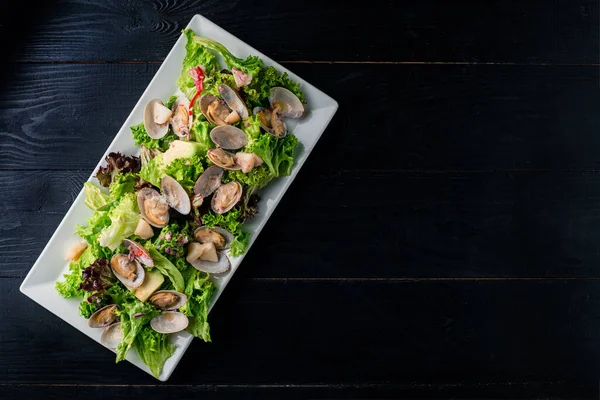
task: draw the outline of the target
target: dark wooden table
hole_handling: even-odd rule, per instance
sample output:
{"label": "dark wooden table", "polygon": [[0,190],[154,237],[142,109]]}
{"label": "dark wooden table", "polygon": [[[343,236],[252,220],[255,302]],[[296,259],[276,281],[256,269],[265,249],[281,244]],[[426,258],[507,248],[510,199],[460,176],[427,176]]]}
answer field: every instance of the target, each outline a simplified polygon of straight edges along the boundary
{"label": "dark wooden table", "polygon": [[[600,369],[600,173],[599,7],[596,1],[572,0],[475,1],[417,0],[403,2],[376,0],[360,3],[316,1],[76,1],[3,3],[0,18],[1,69],[0,93],[0,399],[99,399],[107,394],[116,398],[253,398],[538,397],[597,398]],[[328,93],[340,103],[339,111],[210,315],[214,343],[194,341],[167,384],[162,384],[126,362],[115,365],[113,355],[20,293],[18,287],[180,33],[194,14],[199,12]]]}

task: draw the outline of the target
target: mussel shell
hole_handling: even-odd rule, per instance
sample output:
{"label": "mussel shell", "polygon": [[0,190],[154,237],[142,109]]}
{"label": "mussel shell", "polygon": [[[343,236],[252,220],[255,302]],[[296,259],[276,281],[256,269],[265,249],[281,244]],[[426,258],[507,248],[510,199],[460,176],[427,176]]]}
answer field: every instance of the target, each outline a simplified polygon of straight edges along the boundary
{"label": "mussel shell", "polygon": [[103,345],[111,349],[116,349],[118,345],[122,340],[123,334],[121,326],[121,322],[118,322],[106,327],[101,336],[100,341]]}
{"label": "mussel shell", "polygon": [[211,140],[219,147],[223,149],[230,150],[235,150],[240,149],[246,145],[248,141],[247,135],[240,129],[236,127],[229,125],[223,125],[215,127],[211,130],[210,135]]}
{"label": "mussel shell", "polygon": [[130,239],[123,239],[123,243],[125,247],[134,253],[137,260],[144,265],[151,267],[153,267],[154,263],[147,249],[137,242]]}
{"label": "mussel shell", "polygon": [[282,87],[272,87],[269,96],[269,101],[273,109],[277,105],[279,105],[280,112],[279,113],[285,117],[290,118],[300,118],[304,112],[304,106],[298,97],[293,93],[287,89]]}
{"label": "mussel shell", "polygon": [[125,254],[115,254],[112,258],[110,263],[111,265],[111,269],[114,275],[127,287],[132,289],[141,286],[145,278],[145,271],[141,264],[135,259],[131,262],[135,264],[136,268],[136,276],[135,280],[131,280],[123,276],[114,269],[113,264],[113,260],[117,257],[129,257]]}
{"label": "mussel shell", "polygon": [[196,195],[200,195],[205,198],[212,194],[221,184],[221,180],[224,170],[220,167],[215,165],[207,168],[197,180],[194,186],[194,192]]}
{"label": "mussel shell", "polygon": [[[160,290],[151,295],[148,301],[155,306],[161,309],[166,311],[175,310],[183,306],[187,301],[187,296],[184,294],[176,291],[170,290]],[[162,294],[172,294],[178,296],[178,302],[171,304],[162,306],[160,305],[157,297]]]}
{"label": "mussel shell", "polygon": [[159,223],[149,218],[146,213],[145,200],[152,197],[156,197],[157,201],[164,201],[168,205],[165,200],[161,200],[161,196],[155,189],[151,188],[143,188],[138,191],[137,197],[138,205],[142,218],[151,225],[155,227],[161,228],[167,225],[169,221],[169,214],[167,209],[164,221],[163,223]]}
{"label": "mussel shell", "polygon": [[239,114],[242,119],[248,118],[249,115],[248,110],[244,102],[239,95],[237,91],[225,84],[220,84],[218,88],[219,93],[227,105],[231,110],[235,110]]}
{"label": "mussel shell", "polygon": [[181,214],[186,215],[190,213],[191,209],[191,204],[189,196],[183,187],[175,179],[167,175],[161,179],[161,190],[164,197],[167,202],[167,204]]}
{"label": "mussel shell", "polygon": [[[220,186],[214,194],[211,203],[211,207],[214,212],[218,214],[222,214],[228,211],[236,205],[239,201],[241,197],[242,193],[242,187],[240,183],[235,181],[232,181],[228,183]],[[232,193],[229,191],[233,191],[234,196],[228,202],[228,196]]]}
{"label": "mussel shell", "polygon": [[211,274],[221,274],[226,272],[230,270],[231,266],[230,260],[226,254],[220,251],[217,252],[218,257],[218,261],[214,262],[203,260],[199,258],[190,263],[193,267],[203,272]]}
{"label": "mussel shell", "polygon": [[157,124],[154,120],[154,107],[155,103],[159,103],[164,105],[160,99],[153,99],[145,105],[144,114],[144,126],[149,137],[155,139],[159,139],[163,137],[167,134],[169,126],[168,122],[161,125]]}
{"label": "mussel shell", "polygon": [[205,243],[199,239],[199,233],[206,231],[213,231],[217,233],[222,236],[225,240],[225,247],[217,247],[215,242],[215,247],[220,250],[224,250],[229,249],[231,243],[233,242],[234,238],[233,234],[226,230],[220,227],[209,228],[205,226],[201,226],[194,231],[194,236],[195,240],[201,243]]}
{"label": "mussel shell", "polygon": [[[235,155],[220,148],[215,149],[208,149],[207,156],[211,162],[220,167],[227,170],[237,170],[241,169],[241,165],[240,167],[235,160]],[[232,159],[234,163],[233,165],[229,166],[221,162],[217,155],[220,152],[224,153]]]}
{"label": "mussel shell", "polygon": [[154,317],[150,322],[151,327],[157,332],[165,334],[174,333],[179,332],[187,328],[189,321],[187,317],[183,314],[179,312],[173,311],[166,311],[159,315]]}
{"label": "mussel shell", "polygon": [[92,328],[103,328],[110,325],[115,322],[118,318],[115,311],[120,307],[116,304],[111,304],[101,308],[95,312],[89,317],[88,322],[88,326]]}
{"label": "mussel shell", "polygon": [[[260,125],[262,129],[276,137],[281,138],[287,135],[287,127],[285,121],[281,121],[283,125],[284,131],[280,135],[276,133],[271,125],[264,124],[261,118],[259,118]],[[268,116],[264,116],[268,119],[268,123],[271,124],[272,113],[271,110],[260,107],[255,107],[253,110],[254,115],[258,115],[260,113],[265,112],[269,112]]]}

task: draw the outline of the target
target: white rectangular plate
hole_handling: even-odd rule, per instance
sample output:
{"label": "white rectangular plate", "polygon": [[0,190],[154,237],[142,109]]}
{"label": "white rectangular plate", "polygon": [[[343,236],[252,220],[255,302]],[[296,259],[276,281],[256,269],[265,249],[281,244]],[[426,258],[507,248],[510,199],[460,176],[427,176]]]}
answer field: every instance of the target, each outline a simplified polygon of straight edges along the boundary
{"label": "white rectangular plate", "polygon": [[[307,113],[300,121],[289,120],[288,127],[298,138],[301,144],[297,150],[297,156],[290,176],[277,178],[262,190],[258,216],[247,222],[243,227],[251,233],[248,251],[307,158],[338,108],[337,102],[307,82],[207,19],[200,15],[195,15],[188,25],[198,35],[210,38],[222,43],[236,56],[241,57],[256,55],[262,58],[266,66],[272,65],[280,71],[285,71],[300,84],[307,101]],[[64,299],[55,291],[55,284],[68,270],[68,264],[64,259],[67,249],[79,239],[73,234],[76,224],[85,225],[92,212],[84,204],[84,196],[82,190],[52,236],[20,287],[21,292],[100,344],[101,329],[88,328],[86,320],[79,315],[78,310],[80,299]],[[108,153],[118,151],[124,154],[139,154],[139,148],[134,145],[129,127],[142,122],[143,108],[151,98],[167,99],[178,90],[176,81],[180,74],[182,62],[185,55],[185,37],[181,35],[90,176],[87,181],[97,182],[93,175]],[[187,332],[171,335],[176,347],[175,353],[165,364],[159,379],[164,382],[168,379],[193,339]],[[231,271],[225,276],[216,281],[218,289],[211,305],[211,309],[244,258],[243,255],[231,259]],[[127,356],[127,360],[150,374],[150,370],[139,358],[133,349]]]}

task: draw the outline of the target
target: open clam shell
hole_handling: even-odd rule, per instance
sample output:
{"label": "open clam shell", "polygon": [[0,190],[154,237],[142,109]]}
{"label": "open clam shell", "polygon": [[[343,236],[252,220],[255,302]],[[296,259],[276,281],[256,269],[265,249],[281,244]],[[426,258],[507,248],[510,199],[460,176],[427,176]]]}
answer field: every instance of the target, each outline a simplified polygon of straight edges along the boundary
{"label": "open clam shell", "polygon": [[210,135],[211,140],[219,147],[226,150],[235,150],[240,149],[246,145],[248,141],[247,135],[240,129],[236,127],[229,125],[224,125],[215,127],[211,130]]}
{"label": "open clam shell", "polygon": [[201,111],[205,116],[210,123],[216,125],[225,125],[228,123],[225,121],[231,113],[230,109],[224,101],[214,96],[210,95],[205,95],[200,97],[200,105]]}
{"label": "open clam shell", "polygon": [[88,326],[92,328],[103,328],[109,326],[117,320],[118,316],[116,315],[116,311],[120,307],[116,304],[111,304],[101,308],[95,312],[89,317],[88,322]]}
{"label": "open clam shell", "polygon": [[234,154],[226,151],[221,148],[215,149],[209,149],[207,153],[207,157],[216,165],[224,169],[229,170],[238,170],[242,168],[236,161]]}
{"label": "open clam shell", "polygon": [[267,109],[262,107],[255,107],[253,110],[254,115],[257,115],[259,118],[261,128],[267,132],[275,136],[280,138],[286,136],[287,132],[287,127],[285,123],[281,117],[277,112],[273,112],[271,109]]}
{"label": "open clam shell", "polygon": [[111,265],[111,269],[115,276],[128,288],[136,288],[142,285],[145,278],[145,271],[141,264],[136,260],[130,260],[127,254],[115,254],[111,259],[110,263]]}
{"label": "open clam shell", "polygon": [[214,262],[198,259],[190,263],[193,267],[203,272],[211,274],[221,274],[226,272],[230,270],[231,266],[230,261],[227,255],[220,251],[217,253],[218,257],[218,261]]}
{"label": "open clam shell", "polygon": [[138,191],[137,198],[138,204],[142,218],[151,225],[155,227],[161,228],[167,225],[169,221],[169,206],[165,198],[158,193],[155,189],[149,188],[144,188]]}
{"label": "open clam shell", "polygon": [[201,243],[213,242],[216,248],[220,250],[225,250],[230,248],[230,244],[234,241],[234,235],[228,231],[220,227],[209,228],[205,226],[201,226],[195,230],[194,235],[195,240]]}
{"label": "open clam shell", "polygon": [[161,179],[161,191],[168,205],[184,216],[185,215],[189,214],[191,210],[191,204],[189,196],[183,187],[175,179],[167,175]]}
{"label": "open clam shell", "polygon": [[161,290],[156,292],[147,300],[153,305],[162,310],[169,311],[178,309],[184,305],[187,301],[187,296],[184,294],[176,291],[170,290]]}
{"label": "open clam shell", "polygon": [[173,131],[178,137],[183,138],[189,137],[190,127],[189,104],[190,103],[188,99],[182,96],[177,98],[172,107],[172,116],[170,120],[171,127]]}
{"label": "open clam shell", "polygon": [[215,192],[212,199],[211,203],[211,207],[214,212],[218,214],[222,214],[228,211],[236,205],[239,201],[241,197],[242,193],[242,187],[240,183],[235,181],[230,182],[220,186]]}
{"label": "open clam shell", "polygon": [[123,242],[124,246],[132,253],[134,254],[136,259],[142,264],[151,267],[155,265],[147,249],[137,242],[129,239],[124,239]]}
{"label": "open clam shell", "polygon": [[279,114],[288,118],[300,118],[304,112],[304,106],[298,97],[293,93],[287,89],[282,87],[274,87],[270,89],[269,100],[272,108],[279,107]]}
{"label": "open clam shell", "polygon": [[172,111],[167,108],[160,99],[155,98],[148,102],[144,110],[144,126],[149,137],[155,139],[159,139],[163,137],[167,134],[169,126],[169,121],[172,115]]}
{"label": "open clam shell", "polygon": [[221,167],[215,165],[207,168],[197,180],[194,187],[194,193],[201,196],[205,198],[212,194],[221,184],[221,181],[224,171]]}
{"label": "open clam shell", "polygon": [[123,335],[121,324],[119,321],[105,328],[101,336],[100,341],[103,345],[111,349],[116,349],[120,342],[122,341]]}
{"label": "open clam shell", "polygon": [[225,84],[220,84],[218,88],[219,93],[229,108],[237,112],[239,116],[243,119],[247,118],[249,115],[248,110],[244,102],[239,95],[237,91]]}
{"label": "open clam shell", "polygon": [[154,317],[150,322],[151,327],[157,332],[165,334],[174,333],[179,332],[187,328],[189,322],[188,317],[183,314],[179,312],[173,311],[168,311]]}

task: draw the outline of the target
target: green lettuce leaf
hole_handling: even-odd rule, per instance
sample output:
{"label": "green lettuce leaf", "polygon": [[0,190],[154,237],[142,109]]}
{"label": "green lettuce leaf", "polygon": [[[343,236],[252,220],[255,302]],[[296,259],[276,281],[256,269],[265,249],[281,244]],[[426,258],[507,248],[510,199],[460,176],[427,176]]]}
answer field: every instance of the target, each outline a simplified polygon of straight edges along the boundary
{"label": "green lettuce leaf", "polygon": [[233,241],[230,246],[230,252],[231,256],[238,256],[245,253],[248,245],[249,238],[249,234],[246,232],[239,232],[235,237]]}
{"label": "green lettuce leaf", "polygon": [[154,377],[158,378],[167,359],[171,357],[175,350],[175,346],[170,341],[168,336],[157,332],[148,326],[144,326],[140,330],[135,339],[134,343],[134,347],[140,358],[150,369]]}
{"label": "green lettuce leaf", "polygon": [[153,139],[148,135],[143,123],[130,127],[133,137],[134,144],[138,146],[144,146],[148,148],[155,148],[159,149],[164,150],[168,148],[170,143],[178,137],[170,130],[163,138],[159,139]]}
{"label": "green lettuce leaf", "polygon": [[97,240],[101,246],[107,247],[113,251],[121,244],[122,240],[128,237],[134,233],[136,227],[140,217],[137,203],[137,199],[134,193],[128,193],[122,197],[118,204],[107,213],[111,221],[110,226],[103,228]]}
{"label": "green lettuce leaf", "polygon": [[188,272],[184,294],[188,297],[188,301],[184,306],[180,308],[180,312],[189,317],[189,323],[186,329],[189,333],[196,337],[200,338],[207,342],[211,342],[210,331],[208,320],[208,313],[211,299],[216,289],[215,285],[209,280],[209,275],[201,272],[191,267]]}
{"label": "green lettuce leaf", "polygon": [[83,297],[86,291],[79,289],[80,285],[82,282],[82,271],[94,262],[97,258],[94,254],[92,248],[88,246],[83,252],[78,260],[69,264],[69,273],[63,275],[64,279],[65,280],[56,282],[55,287],[59,294],[66,298]]}
{"label": "green lettuce leaf", "polygon": [[203,155],[210,149],[215,147],[209,135],[212,128],[211,124],[207,121],[200,118],[195,118],[191,128],[190,133],[191,140],[204,145]]}
{"label": "green lettuce leaf", "polygon": [[188,29],[185,31],[188,41],[192,40],[197,44],[208,48],[218,53],[222,57],[229,68],[234,67],[244,72],[255,76],[260,72],[264,65],[262,60],[257,56],[249,56],[244,59],[234,56],[225,46],[218,42],[209,38],[197,36]]}
{"label": "green lettuce leaf", "polygon": [[139,178],[139,174],[135,173],[126,173],[124,174],[118,174],[113,181],[109,187],[110,195],[113,200],[118,200],[127,193],[135,193],[135,185]]}
{"label": "green lettuce leaf", "polygon": [[150,255],[154,262],[154,268],[158,269],[162,274],[168,278],[171,282],[176,291],[182,292],[184,289],[184,279],[179,269],[157,250],[152,242],[148,241],[143,246],[148,250]]}
{"label": "green lettuce leaf", "polygon": [[84,182],[83,188],[85,196],[85,200],[84,202],[86,206],[93,210],[97,210],[107,205],[110,201],[109,196],[103,192],[99,187],[90,182]]}
{"label": "green lettuce leaf", "polygon": [[172,177],[176,180],[187,190],[191,193],[196,181],[204,170],[202,162],[205,158],[198,155],[196,155],[190,158],[177,158],[166,167],[166,174]]}
{"label": "green lettuce leaf", "polygon": [[157,187],[160,187],[160,183],[162,179],[166,174],[165,168],[163,164],[162,155],[163,154],[159,154],[153,158],[145,165],[141,169],[140,174],[140,178],[148,182]]}
{"label": "green lettuce leaf", "polygon": [[190,28],[182,31],[186,37],[186,54],[182,64],[181,76],[177,79],[177,84],[180,89],[188,99],[192,99],[196,92],[196,89],[194,81],[189,72],[191,68],[201,65],[205,67],[207,75],[210,75],[212,71],[218,68],[218,62],[216,56],[203,46],[197,43],[193,40],[195,36],[194,32]]}
{"label": "green lettuce leaf", "polygon": [[288,134],[283,138],[278,141],[276,148],[274,152],[274,157],[272,163],[277,172],[277,176],[290,176],[294,160],[294,152],[295,148],[298,144],[298,140],[296,136],[292,134]]}
{"label": "green lettuce leaf", "polygon": [[219,93],[218,88],[220,84],[224,84],[236,89],[236,85],[234,77],[232,73],[228,73],[219,71],[214,71],[213,73],[205,77],[203,84],[203,95],[208,94],[219,97],[221,97]]}
{"label": "green lettuce leaf", "polygon": [[[121,327],[123,334],[123,338],[117,347],[116,351],[117,353],[116,361],[117,363],[125,359],[127,354],[144,325],[148,324],[152,318],[161,312],[155,307],[148,303],[143,303],[135,298],[130,298],[130,301],[121,303],[121,310],[117,312],[120,316]],[[133,316],[137,314],[137,318]]]}
{"label": "green lettuce leaf", "polygon": [[306,103],[302,90],[300,88],[300,84],[291,79],[286,72],[282,73],[272,66],[263,69],[254,77],[249,85],[242,87],[242,89],[246,95],[246,100],[251,103],[252,106],[268,106],[268,99],[271,87],[283,87],[289,90],[297,96],[302,103]]}

